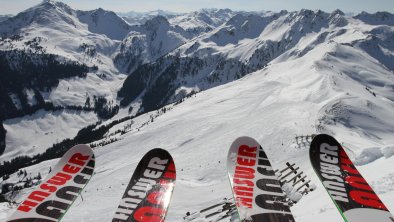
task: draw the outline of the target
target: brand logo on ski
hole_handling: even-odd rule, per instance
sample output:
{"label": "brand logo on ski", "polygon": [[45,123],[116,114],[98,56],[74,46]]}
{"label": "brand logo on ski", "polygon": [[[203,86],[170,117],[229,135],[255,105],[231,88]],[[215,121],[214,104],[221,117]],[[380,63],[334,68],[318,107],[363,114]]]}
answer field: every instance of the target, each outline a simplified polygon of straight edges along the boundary
{"label": "brand logo on ski", "polygon": [[310,156],[311,162],[322,183],[328,192],[342,214],[350,222],[357,221],[359,222],[375,220],[388,222],[392,222],[392,217],[385,206],[370,186],[355,167],[339,143],[333,138],[327,135],[322,134],[315,137],[311,143]]}
{"label": "brand logo on ski", "polygon": [[323,178],[323,183],[326,188],[334,200],[345,202],[349,203],[348,197],[345,186],[345,181],[342,177],[342,172],[339,166],[339,148],[336,146],[331,146],[326,143],[320,144],[320,171],[321,175],[324,179]]}
{"label": "brand logo on ski", "polygon": [[8,221],[59,221],[90,179],[93,173],[94,167],[94,158],[91,149],[85,145],[77,145],[68,151],[59,162],[50,175],[48,175],[48,179],[40,185],[28,196],[26,200],[22,202],[15,213]]}
{"label": "brand logo on ski", "polygon": [[240,137],[232,145],[229,152],[228,161],[229,175],[237,208],[240,214],[241,220],[258,221],[294,221],[288,205],[284,201],[284,195],[279,182],[273,170],[265,152],[257,142],[251,138],[245,137]]}
{"label": "brand logo on ski", "polygon": [[169,203],[171,197],[175,179],[176,179],[175,166],[171,157],[165,150],[159,149],[154,149],[146,154],[138,165],[117,209],[114,216],[113,221],[135,221],[142,222],[146,221],[153,222],[160,222],[164,220]]}

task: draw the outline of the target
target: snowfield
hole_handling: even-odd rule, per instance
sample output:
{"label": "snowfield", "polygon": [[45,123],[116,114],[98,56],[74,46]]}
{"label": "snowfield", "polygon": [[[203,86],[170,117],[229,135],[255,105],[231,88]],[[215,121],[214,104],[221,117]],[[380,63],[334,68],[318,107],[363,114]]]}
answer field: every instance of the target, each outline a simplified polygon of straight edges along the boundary
{"label": "snowfield", "polygon": [[[350,78],[341,76],[331,69],[317,69],[316,64],[326,55],[325,50],[317,47],[301,58],[271,63],[267,68],[246,76],[239,80],[199,93],[176,106],[170,105],[171,109],[150,122],[150,118],[155,112],[146,114],[134,119],[131,131],[121,136],[119,141],[102,147],[95,148],[96,162],[95,175],[82,193],[83,200],[79,197],[62,221],[110,221],[129,180],[141,157],[152,148],[159,147],[167,149],[173,156],[177,170],[177,182],[166,221],[181,221],[187,211],[196,211],[223,198],[232,195],[226,172],[226,160],[227,152],[231,144],[237,137],[245,135],[255,138],[264,147],[275,169],[283,168],[286,161],[295,162],[317,186],[317,190],[302,198],[300,202],[291,208],[297,222],[322,221],[342,221],[341,217],[312,170],[308,158],[308,146],[296,145],[295,136],[324,132],[332,134],[350,150],[348,155],[356,157],[369,147],[385,147],[394,144],[394,140],[388,137],[388,133],[374,129],[377,123],[385,122],[390,123],[371,113],[369,118],[364,118],[365,125],[355,127],[350,115],[347,122],[328,123],[325,109],[328,104],[338,101],[351,105],[358,100],[372,100],[379,109],[388,106],[393,106],[392,102],[382,94],[377,99],[365,90],[358,90],[358,86]],[[382,157],[358,167],[365,178],[371,184],[390,210],[394,212],[394,190],[392,186],[394,182],[394,162],[392,156]],[[4,208],[1,215],[4,221],[15,209]],[[49,164],[43,163],[35,169],[47,171]],[[354,110],[361,110],[369,106],[360,104],[360,108],[353,106]],[[386,115],[394,118],[394,113],[387,111]],[[338,85],[347,85],[347,88],[339,88]],[[349,96],[346,91],[355,92]],[[17,199],[23,199],[25,192]],[[321,47],[333,47],[329,44]]]}
{"label": "snowfield", "polygon": [[[291,208],[297,222],[325,222],[344,221],[312,169],[309,160],[309,142],[298,142],[296,137],[324,133],[334,136],[345,148],[359,170],[391,212],[394,212],[394,109],[394,66],[393,15],[382,13],[371,14],[363,13],[355,17],[345,16],[340,10],[329,13],[308,11],[271,13],[238,13],[226,10],[204,10],[190,14],[172,15],[168,21],[164,16],[154,17],[146,23],[132,26],[113,13],[100,9],[88,12],[76,11],[61,3],[47,2],[25,11],[11,20],[0,23],[0,29],[8,31],[13,21],[27,32],[26,40],[45,34],[49,37],[40,42],[48,52],[98,67],[97,73],[89,73],[85,79],[73,78],[61,80],[58,86],[43,96],[56,105],[84,105],[86,97],[101,96],[114,104],[119,104],[118,92],[128,75],[122,69],[129,71],[144,63],[163,57],[163,66],[154,67],[164,73],[167,63],[186,57],[201,59],[201,67],[188,67],[189,73],[182,73],[174,67],[174,92],[171,98],[205,89],[179,103],[168,104],[165,108],[151,112],[113,126],[102,140],[91,143],[117,141],[94,148],[96,163],[95,174],[61,221],[105,222],[111,220],[136,166],[145,153],[156,147],[167,149],[174,159],[178,175],[166,222],[181,222],[188,211],[195,212],[232,195],[227,175],[226,162],[228,149],[234,140],[241,136],[253,137],[263,146],[275,170],[284,168],[286,162],[295,163],[316,186],[316,190],[305,196]],[[3,125],[7,131],[6,150],[0,162],[22,155],[31,155],[40,153],[57,141],[75,136],[79,129],[99,121],[95,113],[66,111],[50,112],[40,111],[28,117],[6,120]],[[142,106],[143,93],[156,85],[147,84],[138,97],[112,118],[102,122],[102,126],[137,112]],[[44,178],[57,160],[49,160],[23,169],[32,177],[39,174]],[[34,189],[30,188],[4,195],[18,204]],[[0,202],[0,222],[5,221],[17,208]],[[0,179],[0,186],[22,180],[24,176],[13,173],[8,180]],[[232,65],[242,64],[254,71],[237,80],[240,69]],[[24,24],[38,16],[43,23]],[[95,48],[95,56],[89,56],[85,50]],[[25,48],[23,42],[16,42],[13,48]],[[54,17],[58,25],[47,26],[48,22]],[[113,21],[116,25],[110,28],[107,21]],[[56,7],[56,13],[51,15],[51,7]],[[159,76],[148,77],[149,83]],[[2,45],[0,49],[5,50],[10,45]],[[125,135],[118,132],[127,128]],[[207,82],[210,77],[217,81]],[[29,101],[34,102],[32,95]]]}

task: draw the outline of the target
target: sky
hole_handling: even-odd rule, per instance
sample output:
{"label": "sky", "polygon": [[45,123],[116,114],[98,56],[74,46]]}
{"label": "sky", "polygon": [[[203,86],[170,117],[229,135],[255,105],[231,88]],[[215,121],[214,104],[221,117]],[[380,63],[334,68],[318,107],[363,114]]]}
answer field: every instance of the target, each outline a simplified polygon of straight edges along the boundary
{"label": "sky", "polygon": [[[330,12],[336,9],[339,9],[345,12],[352,12],[357,13],[363,11],[371,12],[382,11],[386,11],[394,13],[394,0],[306,0],[220,0],[135,0],[61,0],[75,9],[86,10],[96,9],[100,7],[104,9],[119,12],[123,12],[136,11],[140,12],[153,11],[159,9],[175,12],[188,12],[197,10],[203,8],[229,8],[233,10],[256,11],[262,10],[269,11],[279,11],[284,9],[290,11],[300,10],[302,8],[315,10],[316,9],[322,9],[323,11]],[[0,14],[16,14],[24,10],[41,2],[41,0],[0,0]]]}

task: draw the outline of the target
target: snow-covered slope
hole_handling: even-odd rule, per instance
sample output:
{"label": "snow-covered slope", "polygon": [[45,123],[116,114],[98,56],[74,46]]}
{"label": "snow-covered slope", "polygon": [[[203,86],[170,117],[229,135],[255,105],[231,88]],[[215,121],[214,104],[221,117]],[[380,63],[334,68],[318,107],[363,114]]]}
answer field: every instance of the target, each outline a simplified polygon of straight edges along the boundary
{"label": "snow-covered slope", "polygon": [[121,40],[125,37],[130,30],[130,26],[121,18],[117,16],[114,12],[106,11],[101,8],[95,10],[89,11],[79,11],[77,12],[80,22],[87,24],[90,32],[94,33],[103,34],[110,38],[110,39]]}
{"label": "snow-covered slope", "polygon": [[138,12],[132,11],[124,13],[120,12],[116,13],[120,16],[125,20],[131,25],[141,25],[145,23],[147,21],[155,17],[159,16],[163,16],[168,19],[184,14],[182,13],[178,13],[162,10],[158,10],[146,12]]}
{"label": "snow-covered slope", "polygon": [[[114,13],[100,9],[86,12],[74,10],[64,3],[46,0],[41,3],[18,14],[0,23],[0,32],[2,37],[0,41],[0,50],[8,56],[19,53],[21,56],[13,56],[13,59],[8,59],[11,67],[18,67],[18,63],[25,61],[28,56],[34,65],[43,69],[49,68],[38,58],[54,55],[54,58],[62,64],[67,62],[81,64],[91,67],[96,67],[89,70],[86,75],[70,78],[59,78],[55,84],[50,85],[43,90],[40,86],[44,82],[32,82],[24,91],[29,92],[34,91],[36,94],[26,93],[29,101],[29,95],[34,101],[35,95],[41,97],[43,101],[51,103],[55,106],[67,107],[72,106],[84,106],[89,98],[91,102],[90,107],[94,107],[94,98],[105,98],[108,104],[116,105],[117,92],[126,77],[113,65],[112,56],[121,40],[129,31],[129,25]],[[70,118],[69,113],[61,114],[62,118],[68,115],[67,120],[71,126],[81,124],[79,129],[74,128],[52,136],[46,136],[50,140],[44,139],[46,142],[37,147],[34,152],[27,152],[32,146],[25,146],[24,137],[34,140],[34,133],[28,136],[15,129],[20,129],[24,124],[7,124],[11,122],[19,122],[16,120],[6,121],[5,128],[9,130],[6,136],[14,141],[7,140],[6,153],[26,153],[30,155],[43,152],[50,145],[67,138],[73,137],[77,131],[87,125],[95,123],[97,119],[92,117],[89,113],[79,112],[83,121],[78,117]],[[31,125],[30,132],[36,131],[35,125],[50,125],[54,123],[51,112],[40,115]],[[15,96],[9,91],[4,94],[9,94],[16,108],[20,107],[22,96]],[[31,115],[30,111],[18,110],[22,113],[25,112]],[[62,119],[58,122],[61,127]],[[69,76],[73,76],[71,69]],[[23,147],[30,147],[26,151]],[[59,116],[55,114],[55,119]],[[55,131],[60,130],[60,126]],[[85,114],[88,118],[83,117]]]}
{"label": "snow-covered slope", "polygon": [[[76,78],[59,81],[58,87],[45,97],[54,101],[83,104],[88,96],[101,95],[109,99],[114,97],[125,81],[119,94],[123,99],[128,96],[127,106],[115,117],[101,124],[108,124],[113,120],[129,115],[129,105],[135,108],[131,112],[155,110],[113,126],[101,140],[94,142],[96,158],[96,172],[83,194],[64,217],[64,221],[109,221],[113,215],[132,173],[140,159],[149,150],[156,147],[166,148],[173,155],[177,169],[177,180],[172,201],[166,221],[181,221],[186,212],[200,209],[231,194],[226,172],[226,154],[232,141],[242,135],[254,137],[262,144],[275,168],[282,168],[286,161],[295,162],[317,186],[317,190],[309,194],[291,208],[298,222],[321,221],[325,222],[342,221],[341,217],[310,167],[307,144],[298,144],[294,136],[327,133],[333,135],[344,145],[366,179],[374,188],[390,210],[394,212],[394,180],[393,149],[394,117],[394,73],[392,63],[394,53],[393,38],[393,26],[385,17],[382,21],[379,13],[350,17],[338,10],[331,13],[306,10],[295,12],[238,13],[225,22],[196,37],[190,35],[180,20],[177,26],[164,17],[158,16],[141,25],[131,27],[131,31],[121,43],[105,35],[91,32],[88,26],[75,16],[75,11],[67,12],[67,8],[55,3],[55,18],[60,20],[55,27],[65,26],[70,35],[90,42],[80,49],[85,55],[75,53],[75,44],[72,39],[69,46],[61,41],[57,44],[48,44],[46,48],[71,59],[79,60],[85,58],[87,64],[98,64],[98,73],[90,73],[86,79]],[[75,125],[97,120],[94,116],[82,114],[79,119],[74,117],[75,113],[60,113],[36,115],[28,119],[8,120],[5,127],[10,133],[23,130],[24,138],[13,136],[9,142],[24,149],[14,151],[7,156],[24,154],[34,146],[51,143],[56,137],[44,135],[43,141],[29,143],[41,135],[35,131],[56,132],[57,137],[63,137],[62,133],[76,133]],[[119,72],[112,62],[111,53],[120,44],[116,52],[133,59],[116,64],[127,70],[134,70],[127,79],[114,74]],[[32,26],[61,40],[62,36],[36,21],[25,26],[26,20],[20,19],[15,23],[20,25],[18,30],[27,30]],[[32,175],[45,174],[53,161],[39,164],[26,168]],[[0,208],[0,220],[4,221],[14,210],[3,204]],[[183,101],[169,105],[164,109],[154,110],[158,107],[199,91]],[[19,202],[28,194],[28,190],[23,190],[10,196]],[[88,58],[90,45],[97,49],[99,58]],[[4,183],[18,181],[17,173]],[[63,21],[73,21],[80,30]],[[16,43],[14,47],[23,47],[24,41]],[[59,124],[54,130],[49,129],[52,125]],[[136,68],[136,64],[147,63]]]}
{"label": "snow-covered slope", "polygon": [[[317,186],[317,190],[308,195],[291,208],[297,221],[306,222],[319,220],[324,222],[341,221],[341,217],[315,175],[309,164],[307,147],[296,145],[295,136],[323,132],[336,136],[349,150],[352,157],[358,156],[365,148],[393,146],[394,142],[392,124],[385,120],[394,118],[392,91],[386,91],[382,88],[376,88],[376,97],[366,90],[364,84],[370,84],[379,79],[389,84],[394,83],[394,79],[391,72],[369,57],[360,57],[359,51],[349,46],[332,42],[317,46],[300,58],[282,60],[278,58],[265,68],[236,81],[199,93],[177,105],[168,107],[168,111],[151,120],[151,116],[155,116],[157,112],[149,113],[134,119],[129,132],[123,135],[115,135],[120,141],[95,149],[97,164],[96,173],[83,194],[83,199],[78,199],[66,215],[63,221],[107,221],[111,219],[121,196],[140,158],[152,147],[162,147],[168,149],[173,156],[177,167],[177,180],[172,201],[166,221],[181,221],[186,212],[200,209],[220,198],[229,196],[231,191],[226,176],[226,153],[233,140],[239,136],[246,135],[256,138],[265,149],[275,168],[281,168],[287,160],[297,163],[313,181]],[[393,202],[394,192],[391,188],[393,181],[393,156],[386,156],[359,167],[367,180],[371,183],[390,210],[394,210]],[[363,83],[350,78],[351,74],[359,73],[358,68],[365,70],[371,78],[363,78]],[[335,60],[331,54],[334,50],[340,59]],[[9,215],[13,210],[5,210],[2,215]],[[112,132],[124,126],[119,125],[111,129]],[[47,170],[47,164],[43,163],[43,169]]]}
{"label": "snow-covered slope", "polygon": [[141,103],[141,110],[151,110],[157,107],[157,104],[162,105],[175,101],[192,92],[203,90],[235,80],[249,73],[260,69],[268,65],[276,58],[282,55],[282,60],[293,58],[302,57],[313,48],[328,42],[335,42],[350,45],[365,52],[388,68],[392,70],[392,40],[393,30],[392,26],[386,25],[372,26],[361,21],[345,15],[339,10],[329,13],[321,11],[302,10],[295,12],[282,11],[278,13],[265,12],[260,15],[253,13],[238,13],[225,23],[210,31],[188,41],[157,61],[136,68],[127,78],[118,94],[122,105]]}
{"label": "snow-covered slope", "polygon": [[201,10],[177,16],[169,19],[170,24],[178,25],[187,31],[195,36],[210,31],[228,21],[232,17],[238,13],[228,9],[201,9]]}
{"label": "snow-covered slope", "polygon": [[353,17],[360,20],[361,20],[367,24],[374,25],[386,25],[393,26],[394,24],[394,15],[390,13],[386,12],[378,12],[371,14],[372,13],[362,12],[361,13]]}
{"label": "snow-covered slope", "polygon": [[181,45],[189,39],[192,36],[180,27],[175,25],[171,25],[164,16],[157,16],[148,21],[143,25],[132,26],[129,34],[122,42],[115,57],[114,61],[121,70],[124,70],[129,73],[135,70],[139,65],[154,61],[160,57],[170,52]]}
{"label": "snow-covered slope", "polygon": [[13,16],[11,15],[0,15],[0,22],[4,21]]}

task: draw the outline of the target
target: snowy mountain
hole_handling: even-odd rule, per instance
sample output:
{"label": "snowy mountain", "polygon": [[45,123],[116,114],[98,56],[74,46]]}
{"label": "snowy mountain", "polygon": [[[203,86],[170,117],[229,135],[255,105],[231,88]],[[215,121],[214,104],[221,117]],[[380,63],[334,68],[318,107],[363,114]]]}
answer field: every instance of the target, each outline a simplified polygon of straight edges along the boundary
{"label": "snowy mountain", "polygon": [[[321,41],[325,42],[336,36],[348,22],[341,11],[327,13],[320,11],[301,10],[297,12],[266,13],[262,15],[240,13],[236,15],[220,26],[187,42],[169,54],[152,63],[141,66],[129,75],[118,94],[122,105],[127,105],[135,101],[141,101],[140,110],[155,110],[157,105],[161,106],[179,99],[191,93],[203,90],[235,80],[249,73],[260,69],[266,66],[274,59],[283,54],[298,54],[297,56],[303,56],[298,48],[302,48],[304,54]],[[300,40],[313,36],[317,39],[314,44],[306,45]],[[330,31],[332,35],[326,38]]]}
{"label": "snowy mountain", "polygon": [[178,13],[161,10],[155,10],[157,11],[142,12],[138,12],[132,11],[124,13],[118,12],[117,14],[123,18],[125,20],[131,25],[141,25],[145,23],[147,21],[155,17],[160,16],[166,17],[168,19],[175,17],[179,15],[181,15],[184,13]]}
{"label": "snowy mountain", "polygon": [[[9,154],[18,153],[22,150],[28,150],[33,155],[41,152],[58,141],[74,136],[80,129],[97,121],[99,117],[93,116],[110,113],[115,114],[117,105],[113,102],[116,98],[117,89],[125,77],[113,66],[112,55],[120,43],[116,38],[123,34],[127,34],[129,25],[113,13],[102,10],[87,12],[77,11],[60,2],[50,1],[43,2],[16,15],[0,23],[0,32],[2,36],[0,40],[0,56],[3,73],[1,81],[1,110],[0,119],[4,122],[7,133],[6,140],[7,148],[5,152]],[[24,119],[11,119],[33,114],[33,121],[39,121],[43,118],[48,120],[40,124],[34,123],[34,129],[29,128],[30,132],[37,132],[43,139],[33,145],[27,144],[21,131],[15,131],[13,127],[15,123],[23,125]],[[73,122],[79,129],[62,130],[58,137],[54,137],[46,130],[52,121],[64,122],[65,118]],[[38,111],[45,108],[45,112]],[[8,155],[1,158],[10,158]]]}
{"label": "snowy mountain", "polygon": [[201,9],[201,10],[173,17],[169,21],[171,24],[178,25],[187,31],[195,36],[197,36],[203,33],[210,31],[228,21],[232,17],[237,13],[227,9]]}
{"label": "snowy mountain", "polygon": [[144,14],[142,13],[129,13],[128,15],[137,17],[142,19],[147,18],[143,24],[133,26],[127,37],[122,41],[114,61],[118,68],[128,73],[132,72],[139,66],[146,63],[153,62],[164,55],[172,51],[185,43],[189,40],[204,33],[208,32],[228,21],[236,13],[228,9],[202,9],[202,10],[190,13],[176,15],[170,12],[156,11]]}
{"label": "snowy mountain", "polygon": [[[308,160],[308,142],[299,143],[295,136],[325,133],[333,135],[343,144],[365,178],[372,186],[390,210],[394,213],[394,172],[393,168],[394,138],[394,123],[389,119],[394,119],[394,39],[393,15],[385,12],[348,16],[339,10],[329,13],[321,11],[302,10],[293,12],[236,12],[228,10],[205,10],[168,17],[160,15],[154,16],[137,25],[130,25],[114,13],[101,9],[85,12],[73,9],[61,2],[46,1],[0,23],[0,50],[10,75],[0,81],[0,101],[7,106],[26,111],[38,104],[52,103],[53,107],[32,111],[30,116],[23,115],[16,118],[0,118],[5,128],[0,125],[0,139],[5,136],[5,153],[0,158],[2,174],[7,171],[8,179],[1,179],[0,184],[22,185],[24,179],[15,171],[26,170],[32,178],[39,174],[45,176],[56,160],[47,160],[56,157],[75,143],[87,143],[94,147],[97,167],[94,175],[83,194],[74,204],[66,215],[63,221],[110,221],[132,173],[140,159],[150,148],[159,147],[167,149],[174,158],[177,170],[177,180],[172,201],[166,221],[181,221],[186,212],[199,210],[231,194],[226,173],[226,154],[230,145],[237,137],[245,135],[253,137],[262,144],[275,169],[283,168],[286,161],[295,162],[317,186],[317,190],[307,195],[291,208],[297,222],[324,221],[342,221],[341,217],[312,170]],[[4,194],[6,198],[19,202],[28,195],[32,187]],[[0,221],[4,221],[16,208],[0,202]],[[60,69],[40,75],[39,71],[48,68],[48,63]],[[18,72],[24,84],[10,76]],[[33,70],[36,74],[30,79],[27,70]]]}
{"label": "snowy mountain", "polygon": [[13,16],[11,15],[0,15],[0,22],[4,21]]}
{"label": "snowy mountain", "polygon": [[371,14],[372,13],[363,12],[353,17],[360,20],[367,24],[374,25],[384,25],[393,26],[394,24],[394,15],[390,13],[386,12],[379,12]]}
{"label": "snowy mountain", "polygon": [[131,30],[127,37],[123,40],[115,57],[114,61],[118,68],[129,73],[135,70],[140,65],[154,61],[160,57],[172,51],[184,43],[192,36],[180,27],[175,25],[171,25],[164,16],[157,16],[148,21],[144,24],[131,27]]}
{"label": "snowy mountain", "polygon": [[[276,168],[283,167],[285,161],[296,162],[314,182],[317,186],[317,190],[306,196],[291,209],[297,220],[303,222],[316,221],[342,221],[341,217],[309,165],[307,144],[297,144],[293,136],[322,132],[331,133],[344,143],[354,158],[360,157],[370,148],[375,147],[380,153],[377,159],[359,166],[359,170],[372,185],[390,210],[394,209],[392,200],[394,192],[391,188],[393,181],[393,156],[383,156],[383,150],[392,150],[393,141],[391,124],[384,120],[393,117],[392,102],[386,97],[393,93],[382,93],[375,97],[360,84],[338,72],[353,73],[353,65],[367,70],[382,79],[387,79],[379,72],[390,73],[383,69],[370,58],[347,57],[345,65],[341,65],[341,60],[332,61],[326,51],[337,51],[341,59],[356,52],[352,47],[329,43],[314,48],[303,57],[286,61],[274,60],[269,67],[246,76],[239,80],[199,93],[177,105],[169,105],[165,114],[155,111],[134,119],[127,133],[122,135],[115,132],[131,122],[125,122],[112,128],[108,133],[109,137],[118,137],[120,141],[95,149],[97,164],[96,173],[87,187],[82,199],[78,199],[75,204],[65,216],[64,221],[84,220],[89,221],[107,221],[111,219],[125,187],[141,156],[152,147],[166,147],[174,157],[178,172],[174,194],[168,214],[167,221],[181,221],[186,212],[201,209],[225,196],[229,196],[231,191],[226,178],[226,153],[232,141],[240,135],[248,135],[257,139],[263,146]],[[26,169],[34,175],[38,172],[45,173],[52,162],[44,162],[39,165]],[[23,195],[16,197],[22,199],[28,191],[23,191]],[[361,118],[356,114],[369,113]],[[358,106],[349,107],[355,101]],[[152,123],[151,116],[157,116]],[[393,82],[392,76],[387,81]]]}
{"label": "snowy mountain", "polygon": [[89,11],[78,11],[77,13],[79,21],[88,25],[88,30],[93,33],[103,34],[111,39],[118,40],[122,40],[127,34],[130,30],[130,26],[123,19],[118,16],[113,12],[104,10],[100,8],[95,10]]}

